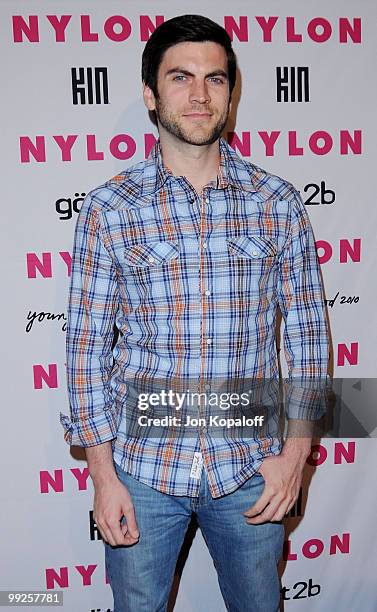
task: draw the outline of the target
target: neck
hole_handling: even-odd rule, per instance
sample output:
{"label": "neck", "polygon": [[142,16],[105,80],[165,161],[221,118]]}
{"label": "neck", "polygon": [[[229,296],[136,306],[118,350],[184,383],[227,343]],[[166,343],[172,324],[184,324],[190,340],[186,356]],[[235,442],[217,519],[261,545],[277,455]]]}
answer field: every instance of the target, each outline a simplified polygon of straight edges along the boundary
{"label": "neck", "polygon": [[199,192],[209,182],[216,179],[218,172],[220,160],[220,155],[219,138],[212,144],[200,146],[186,143],[168,133],[160,130],[160,142],[163,161],[169,168],[175,176],[184,176],[194,187]]}

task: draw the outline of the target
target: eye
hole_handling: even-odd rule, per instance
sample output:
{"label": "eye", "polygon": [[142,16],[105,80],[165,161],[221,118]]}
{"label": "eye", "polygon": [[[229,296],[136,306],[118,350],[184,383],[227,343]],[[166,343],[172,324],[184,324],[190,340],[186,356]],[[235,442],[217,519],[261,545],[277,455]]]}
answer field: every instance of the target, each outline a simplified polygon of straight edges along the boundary
{"label": "eye", "polygon": [[177,75],[173,77],[173,81],[181,81],[185,79],[186,78],[185,75]]}
{"label": "eye", "polygon": [[224,82],[224,80],[220,77],[211,77],[211,81],[216,83],[217,84],[223,84]]}

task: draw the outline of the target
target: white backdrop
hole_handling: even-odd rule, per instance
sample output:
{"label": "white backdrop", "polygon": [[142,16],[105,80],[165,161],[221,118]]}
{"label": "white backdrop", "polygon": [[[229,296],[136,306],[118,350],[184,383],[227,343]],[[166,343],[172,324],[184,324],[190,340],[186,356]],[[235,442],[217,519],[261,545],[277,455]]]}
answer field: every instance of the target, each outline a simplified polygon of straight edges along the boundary
{"label": "white backdrop", "polygon": [[[81,196],[128,166],[146,157],[154,131],[142,102],[140,76],[141,56],[149,23],[190,12],[202,13],[231,29],[242,77],[233,144],[248,160],[291,181],[302,193],[314,228],[328,301],[336,298],[329,310],[333,347],[333,376],[359,379],[376,376],[375,241],[377,213],[373,184],[376,147],[373,129],[375,109],[376,6],[373,0],[356,3],[349,1],[235,2],[183,0],[179,3],[161,0],[30,2],[1,1],[2,97],[3,226],[1,269],[3,281],[3,423],[1,493],[2,521],[1,589],[64,591],[64,610],[108,610],[113,604],[110,587],[105,581],[103,542],[91,533],[92,486],[81,454],[65,445],[58,412],[68,413],[65,379],[64,324],[73,233]],[[377,449],[374,439],[325,439],[308,462],[302,494],[293,516],[287,519],[287,545],[282,570],[285,611],[377,610],[375,513]],[[175,608],[180,612],[225,610],[210,557],[199,531],[195,537],[180,581]],[[108,105],[102,88],[98,103],[73,104],[71,68],[107,68]],[[277,67],[307,68],[309,88],[307,101],[277,101]]]}

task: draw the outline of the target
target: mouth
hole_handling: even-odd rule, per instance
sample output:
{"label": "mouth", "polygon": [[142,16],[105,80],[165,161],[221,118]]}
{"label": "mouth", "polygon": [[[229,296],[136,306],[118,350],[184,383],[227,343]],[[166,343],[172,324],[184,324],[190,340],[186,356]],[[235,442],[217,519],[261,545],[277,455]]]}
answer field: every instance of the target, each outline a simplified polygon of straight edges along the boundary
{"label": "mouth", "polygon": [[213,116],[209,113],[187,113],[182,116],[196,118],[202,118],[209,117]]}

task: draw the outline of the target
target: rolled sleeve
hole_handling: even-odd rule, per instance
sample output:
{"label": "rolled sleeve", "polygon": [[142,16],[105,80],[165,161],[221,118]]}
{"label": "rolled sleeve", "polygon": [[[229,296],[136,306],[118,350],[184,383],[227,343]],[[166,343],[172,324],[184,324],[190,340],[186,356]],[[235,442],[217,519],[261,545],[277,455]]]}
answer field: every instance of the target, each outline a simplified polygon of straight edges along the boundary
{"label": "rolled sleeve", "polygon": [[279,262],[278,301],[285,324],[283,339],[284,349],[289,374],[286,382],[285,395],[286,416],[290,419],[299,419],[316,420],[325,414],[327,404],[329,344],[329,332],[326,312],[324,291],[312,228],[308,215],[299,193],[295,189],[293,198],[290,202],[290,231],[284,248],[280,255]]}
{"label": "rolled sleeve", "polygon": [[84,420],[80,419],[70,418],[62,413],[60,413],[60,421],[64,429],[64,440],[69,444],[75,446],[90,446],[100,444],[115,438],[117,434],[118,425],[116,416],[112,410],[107,410],[93,417]]}
{"label": "rolled sleeve", "polygon": [[76,226],[72,258],[72,271],[68,304],[66,348],[67,366],[67,382],[70,410],[70,416],[60,413],[60,421],[64,429],[64,439],[68,444],[82,446],[91,446],[103,443],[116,437],[118,425],[118,415],[114,405],[109,381],[113,365],[112,345],[114,333],[114,325],[119,302],[115,264],[105,246],[100,223],[100,212],[96,207],[95,198],[89,193],[83,203]]}

